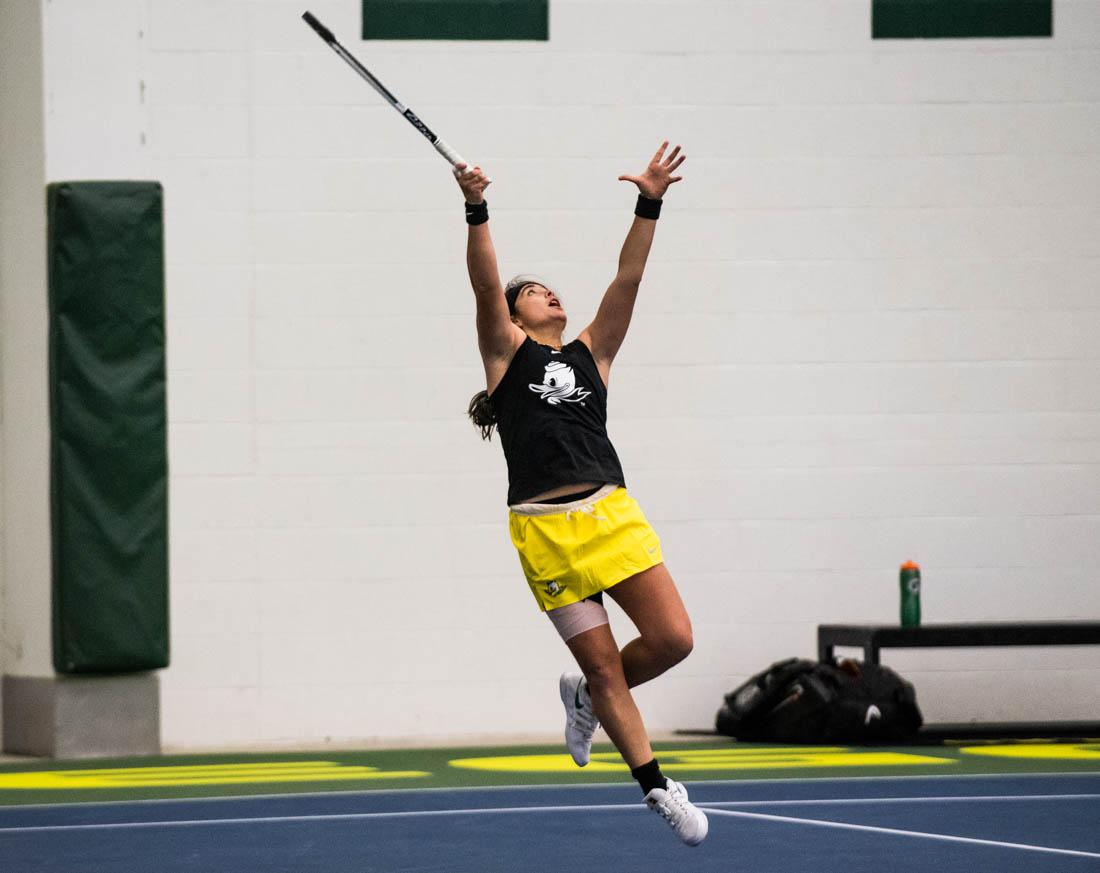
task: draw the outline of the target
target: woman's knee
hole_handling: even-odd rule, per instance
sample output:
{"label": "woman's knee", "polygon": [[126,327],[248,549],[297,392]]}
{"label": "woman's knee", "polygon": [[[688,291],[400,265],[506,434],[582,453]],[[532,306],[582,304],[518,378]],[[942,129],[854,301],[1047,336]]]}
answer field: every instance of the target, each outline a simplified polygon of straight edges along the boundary
{"label": "woman's knee", "polygon": [[598,695],[622,687],[626,687],[626,682],[621,660],[617,651],[613,656],[600,657],[592,659],[582,667],[590,692]]}
{"label": "woman's knee", "polygon": [[683,625],[667,629],[657,639],[652,641],[652,646],[665,655],[670,666],[679,663],[688,657],[694,648],[693,632],[690,623]]}

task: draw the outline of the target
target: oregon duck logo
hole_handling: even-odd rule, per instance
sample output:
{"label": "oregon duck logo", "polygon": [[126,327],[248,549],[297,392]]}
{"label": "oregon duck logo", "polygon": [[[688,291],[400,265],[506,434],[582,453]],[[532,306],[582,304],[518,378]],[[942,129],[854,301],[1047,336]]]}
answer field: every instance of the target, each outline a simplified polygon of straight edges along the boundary
{"label": "oregon duck logo", "polygon": [[571,367],[560,361],[553,361],[546,365],[544,377],[542,384],[529,383],[529,389],[541,395],[550,405],[559,405],[562,401],[573,402],[579,402],[584,400],[591,392],[576,385],[576,377]]}

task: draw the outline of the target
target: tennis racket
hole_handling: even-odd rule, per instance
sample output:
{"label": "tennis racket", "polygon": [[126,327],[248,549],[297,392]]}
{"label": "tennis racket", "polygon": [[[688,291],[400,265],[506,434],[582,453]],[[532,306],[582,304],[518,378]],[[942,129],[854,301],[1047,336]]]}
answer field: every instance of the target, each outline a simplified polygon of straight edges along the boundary
{"label": "tennis racket", "polygon": [[457,152],[431,130],[411,109],[400,102],[367,68],[342,46],[329,29],[322,24],[311,12],[307,11],[302,16],[303,20],[350,66],[417,129],[452,166],[465,162]]}

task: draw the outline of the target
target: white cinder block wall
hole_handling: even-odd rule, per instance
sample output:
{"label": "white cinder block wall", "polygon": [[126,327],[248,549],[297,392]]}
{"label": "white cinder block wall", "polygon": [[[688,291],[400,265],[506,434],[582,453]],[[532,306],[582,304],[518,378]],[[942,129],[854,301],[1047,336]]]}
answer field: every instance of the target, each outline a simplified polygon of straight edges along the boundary
{"label": "white cinder block wall", "polygon": [[50,661],[49,421],[47,401],[46,234],[45,195],[42,14],[38,0],[13,0],[0,4],[0,673],[16,676],[44,676],[53,671]]}
{"label": "white cinder block wall", "polygon": [[[614,268],[636,193],[616,176],[640,171],[662,137],[685,145],[684,181],[669,193],[632,328],[611,376],[611,430],[633,490],[657,528],[696,627],[692,658],[637,694],[653,731],[710,726],[722,695],[745,676],[786,655],[812,656],[818,622],[897,620],[899,563],[912,557],[924,566],[926,621],[1100,617],[1100,299],[1100,2],[1057,0],[1053,40],[871,41],[870,0],[552,1],[549,43],[360,42],[356,0],[316,0],[310,8],[407,103],[496,180],[488,195],[502,274],[544,272],[564,295],[573,336],[591,317]],[[300,22],[302,2],[209,0],[50,1],[45,4],[50,178],[149,177],[164,181],[167,201],[173,666],[163,676],[163,738],[175,747],[559,734],[555,681],[571,659],[530,598],[506,534],[504,458],[463,419],[466,402],[482,383],[465,268],[461,194],[436,154]],[[1100,654],[1081,649],[890,655],[916,685],[928,720],[1095,718]],[[618,614],[613,627],[625,643],[631,628]]]}

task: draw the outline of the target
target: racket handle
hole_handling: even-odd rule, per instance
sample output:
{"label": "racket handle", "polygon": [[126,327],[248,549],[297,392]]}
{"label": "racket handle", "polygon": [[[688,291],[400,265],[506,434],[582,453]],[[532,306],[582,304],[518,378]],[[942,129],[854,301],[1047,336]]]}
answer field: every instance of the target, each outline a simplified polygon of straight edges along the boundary
{"label": "racket handle", "polygon": [[438,137],[433,144],[437,151],[453,166],[458,163],[465,163],[461,156],[442,139]]}
{"label": "racket handle", "polygon": [[302,16],[303,20],[312,27],[321,38],[326,42],[331,44],[335,42],[335,38],[331,31],[326,28],[311,12],[307,11]]}
{"label": "racket handle", "polygon": [[[459,163],[466,163],[462,157],[441,138],[437,138],[433,144],[437,151],[446,158],[451,165],[454,166]],[[488,179],[488,183],[492,184],[492,179]]]}
{"label": "racket handle", "polygon": [[[446,158],[452,167],[456,164],[465,164],[460,154],[456,152],[446,143],[441,139],[431,144],[436,146],[436,151]],[[487,184],[492,185],[494,180],[489,179]]]}

